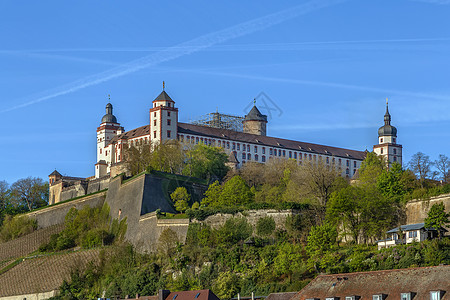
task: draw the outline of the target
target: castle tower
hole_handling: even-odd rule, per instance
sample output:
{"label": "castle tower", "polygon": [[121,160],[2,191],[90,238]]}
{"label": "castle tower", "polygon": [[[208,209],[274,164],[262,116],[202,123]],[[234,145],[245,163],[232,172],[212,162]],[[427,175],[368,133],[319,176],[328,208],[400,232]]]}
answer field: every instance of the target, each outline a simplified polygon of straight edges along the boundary
{"label": "castle tower", "polygon": [[110,166],[113,161],[114,157],[114,153],[111,153],[115,150],[111,147],[107,147],[112,138],[124,132],[124,128],[117,122],[117,118],[113,114],[113,107],[110,102],[106,106],[106,114],[102,117],[100,126],[97,129],[97,161],[95,169],[95,177],[98,178],[103,176],[107,174]]}
{"label": "castle tower", "polygon": [[178,108],[175,107],[175,103],[164,90],[164,81],[163,83],[163,90],[160,94],[152,103],[152,107],[150,110],[150,138],[152,143],[160,143],[166,141],[166,140],[177,139],[178,117]]}
{"label": "castle tower", "polygon": [[402,165],[402,145],[397,144],[397,129],[391,125],[391,116],[389,112],[387,98],[386,101],[386,112],[384,116],[384,126],[380,127],[378,131],[378,145],[374,145],[373,149],[376,154],[384,158],[389,167],[392,163],[396,162]]}
{"label": "castle tower", "polygon": [[245,117],[243,121],[243,129],[244,133],[248,133],[258,135],[266,136],[266,132],[267,116],[262,114],[255,105],[254,105],[252,109],[250,111]]}

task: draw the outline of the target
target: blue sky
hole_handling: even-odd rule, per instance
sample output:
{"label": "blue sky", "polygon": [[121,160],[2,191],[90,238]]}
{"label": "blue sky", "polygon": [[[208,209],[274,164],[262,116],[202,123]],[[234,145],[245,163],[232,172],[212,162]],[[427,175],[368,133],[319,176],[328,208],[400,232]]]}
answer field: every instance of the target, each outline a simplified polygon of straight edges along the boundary
{"label": "blue sky", "polygon": [[389,98],[392,122],[398,129],[398,141],[403,145],[405,163],[415,152],[422,151],[435,160],[440,153],[450,156],[450,93],[448,84],[450,65],[450,0],[347,1],[333,0],[295,1],[79,1],[72,3],[65,1],[29,1],[25,4],[5,0],[0,2],[0,137],[0,180],[11,182],[29,176],[46,178],[55,168],[63,174],[90,177],[94,172],[96,141],[96,132],[110,93],[115,115],[126,130],[148,124],[148,111],[152,101],[162,90],[162,81],[166,81],[166,90],[180,109],[180,121],[187,122],[217,109],[224,113],[244,115],[253,98],[264,92],[282,112],[273,114],[268,125],[268,135],[359,150],[371,149],[377,141],[377,130],[383,123],[385,97]]}

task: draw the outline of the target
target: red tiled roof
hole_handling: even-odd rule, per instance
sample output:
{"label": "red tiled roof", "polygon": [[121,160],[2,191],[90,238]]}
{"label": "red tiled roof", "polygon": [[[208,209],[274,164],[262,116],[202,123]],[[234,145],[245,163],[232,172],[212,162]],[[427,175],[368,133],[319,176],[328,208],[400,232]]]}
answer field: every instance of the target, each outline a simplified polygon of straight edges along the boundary
{"label": "red tiled roof", "polygon": [[[316,154],[341,157],[345,158],[363,160],[366,155],[364,151],[360,151],[334,147],[284,139],[275,137],[263,136],[229,130],[210,127],[184,123],[178,122],[178,133],[202,136],[219,139],[226,139],[233,140],[245,143],[249,143],[258,144],[270,147],[285,148],[285,149],[306,152]],[[117,136],[110,140],[110,144],[122,139],[130,139],[150,134],[150,125],[146,125],[141,127],[134,129]]]}
{"label": "red tiled roof", "polygon": [[184,123],[178,123],[178,132],[184,134],[205,136],[215,138],[235,140],[241,142],[258,144],[272,147],[285,148],[291,150],[301,151],[324,155],[345,157],[363,160],[365,157],[365,152],[334,147],[315,144],[296,141],[279,138],[251,134],[229,130],[210,127]]}
{"label": "red tiled roof", "polygon": [[220,300],[213,292],[208,289],[205,290],[187,291],[172,292],[164,299],[167,300]]}
{"label": "red tiled roof", "polygon": [[400,299],[400,294],[411,292],[415,293],[413,300],[430,299],[430,291],[446,291],[441,300],[446,300],[450,299],[450,265],[443,266],[427,267],[392,270],[326,275],[320,275],[294,296],[290,300],[301,300],[317,298],[323,300],[329,297],[340,297],[341,300],[345,300],[345,296],[359,296],[361,300],[368,299],[372,299],[372,296],[382,294],[387,295],[387,299]]}

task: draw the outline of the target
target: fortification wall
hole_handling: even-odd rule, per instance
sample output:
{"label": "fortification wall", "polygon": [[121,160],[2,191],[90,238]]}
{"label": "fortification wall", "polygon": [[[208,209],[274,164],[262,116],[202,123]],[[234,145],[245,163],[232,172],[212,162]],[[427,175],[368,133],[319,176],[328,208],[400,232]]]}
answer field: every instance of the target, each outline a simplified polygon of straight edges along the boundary
{"label": "fortification wall", "polygon": [[107,189],[109,185],[110,179],[111,178],[107,175],[108,176],[101,177],[97,179],[90,180],[88,183],[87,192],[85,193],[89,194],[103,190]]}
{"label": "fortification wall", "polygon": [[29,217],[37,220],[38,226],[40,228],[45,228],[50,226],[64,223],[65,217],[68,211],[73,207],[80,209],[86,205],[93,207],[102,206],[105,200],[106,192],[102,192],[97,194],[92,195],[88,195],[74,200],[47,207],[24,214]]}
{"label": "fortification wall", "polygon": [[270,217],[274,219],[277,229],[284,228],[287,217],[299,214],[300,212],[297,210],[282,210],[268,209],[266,210],[250,210],[243,213],[240,212],[234,215],[230,214],[218,214],[207,217],[204,221],[193,220],[193,222],[197,222],[202,223],[209,225],[214,228],[217,228],[224,225],[227,220],[234,217],[242,217],[246,218],[249,223],[255,228],[255,227],[259,218]]}
{"label": "fortification wall", "polygon": [[139,220],[138,231],[135,237],[134,244],[137,250],[141,252],[155,252],[157,249],[157,244],[162,232],[166,229],[171,229],[176,233],[178,241],[182,243],[185,242],[189,225],[189,219],[157,219],[156,212],[152,212],[142,216]]}
{"label": "fortification wall", "polygon": [[433,204],[443,202],[446,208],[446,212],[450,212],[450,194],[445,194],[425,200],[415,200],[411,201],[406,204],[406,210],[407,224],[423,223],[428,214],[429,210]]}
{"label": "fortification wall", "polygon": [[82,196],[86,195],[87,183],[83,182],[78,182],[73,185],[71,185],[67,187],[62,188],[62,190],[60,196],[60,201],[65,201],[73,198]]}

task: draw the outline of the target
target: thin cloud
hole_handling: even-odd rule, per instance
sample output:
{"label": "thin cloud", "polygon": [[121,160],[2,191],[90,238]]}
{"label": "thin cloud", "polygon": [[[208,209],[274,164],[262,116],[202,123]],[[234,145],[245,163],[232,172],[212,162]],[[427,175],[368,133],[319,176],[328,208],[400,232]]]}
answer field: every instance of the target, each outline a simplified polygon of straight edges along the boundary
{"label": "thin cloud", "polygon": [[[409,44],[416,43],[445,42],[450,41],[450,38],[411,38],[409,39],[387,39],[365,40],[320,41],[293,42],[291,43],[272,43],[250,44],[217,45],[209,47],[207,51],[253,51],[278,50],[316,49],[319,46],[339,46],[343,45],[350,46],[358,46],[362,45],[367,47],[371,45],[378,48],[380,44]],[[142,47],[140,48],[71,48],[63,49],[59,48],[53,49],[40,49],[18,50],[0,50],[0,53],[9,54],[47,53],[58,52],[155,52],[167,49],[167,47]],[[172,49],[185,50],[193,49],[195,46],[173,46]]]}
{"label": "thin cloud", "polygon": [[386,95],[398,95],[418,98],[422,98],[445,101],[450,100],[450,96],[444,95],[439,95],[427,93],[413,92],[409,91],[379,88],[366,86],[332,82],[307,80],[287,78],[273,77],[261,76],[238,73],[218,72],[206,71],[191,69],[172,69],[181,72],[190,72],[211,75],[223,76],[266,81],[287,83],[307,85],[329,87],[343,89],[358,90],[378,93]]}
{"label": "thin cloud", "polygon": [[333,5],[344,2],[346,0],[313,0],[301,5],[236,25],[223,30],[217,31],[191,40],[149,55],[103,72],[86,77],[45,93],[44,95],[15,106],[0,111],[2,113],[22,108],[50,99],[67,94],[117,78],[168,61],[172,60],[185,55],[191,54],[220,43],[256,32],[273,26],[302,15]]}

